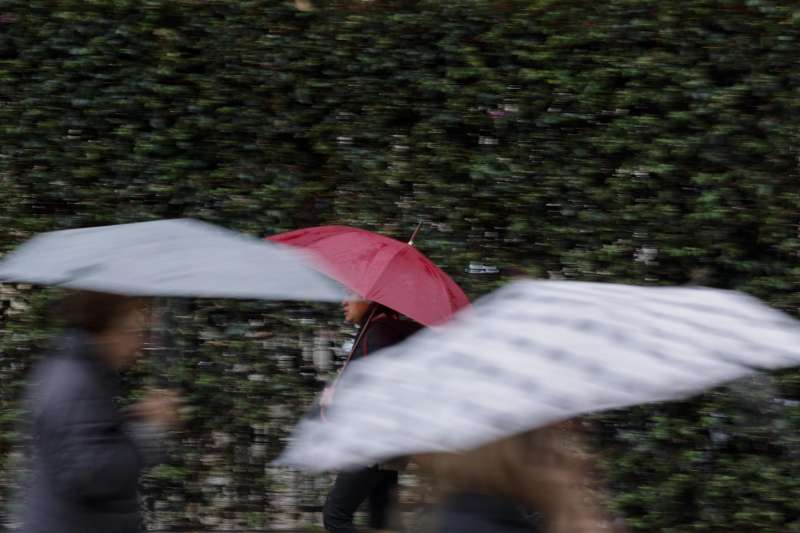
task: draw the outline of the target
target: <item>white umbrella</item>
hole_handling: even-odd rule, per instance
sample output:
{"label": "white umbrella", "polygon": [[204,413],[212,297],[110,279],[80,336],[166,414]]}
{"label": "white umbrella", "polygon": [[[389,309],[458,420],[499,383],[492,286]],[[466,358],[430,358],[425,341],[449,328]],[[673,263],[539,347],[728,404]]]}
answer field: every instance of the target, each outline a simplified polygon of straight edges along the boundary
{"label": "white umbrella", "polygon": [[288,247],[274,244],[193,219],[175,219],[48,232],[36,236],[3,258],[0,264],[0,281],[31,283],[130,295],[295,300],[335,301],[341,299],[343,291],[336,283],[316,272],[302,253]]}
{"label": "white umbrella", "polygon": [[468,449],[500,438],[582,414],[643,403],[681,398],[758,370],[800,365],[800,322],[742,293],[702,288],[660,288],[584,282],[522,280],[514,282],[481,300],[439,330],[428,330],[349,367],[324,422],[309,419],[301,422],[288,447],[278,462],[314,471],[347,468],[414,453]]}

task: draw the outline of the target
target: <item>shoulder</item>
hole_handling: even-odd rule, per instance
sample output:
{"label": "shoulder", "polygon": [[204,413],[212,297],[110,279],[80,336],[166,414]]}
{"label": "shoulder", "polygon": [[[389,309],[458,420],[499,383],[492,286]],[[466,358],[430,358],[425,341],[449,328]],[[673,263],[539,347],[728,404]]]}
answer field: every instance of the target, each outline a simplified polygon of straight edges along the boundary
{"label": "shoulder", "polygon": [[393,321],[389,319],[384,318],[380,318],[373,321],[369,324],[367,332],[367,336],[386,336],[392,334],[394,330]]}
{"label": "shoulder", "polygon": [[94,396],[95,388],[88,370],[82,367],[78,362],[58,357],[53,357],[43,362],[29,385],[31,407],[34,412],[42,414],[47,413],[61,412],[80,401]]}
{"label": "shoulder", "polygon": [[376,320],[370,324],[365,334],[366,346],[366,350],[371,353],[398,343],[405,339],[410,334],[404,321],[383,317]]}
{"label": "shoulder", "polygon": [[398,336],[392,320],[382,318],[372,322],[368,327],[365,337],[370,344],[376,343],[385,344],[390,344],[396,342]]}
{"label": "shoulder", "polygon": [[78,352],[83,348],[79,344],[72,342],[65,344],[62,340],[57,347],[44,357],[32,374],[29,386],[37,403],[58,403],[74,401],[84,397],[91,397],[98,387],[97,380],[91,364],[86,355]]}
{"label": "shoulder", "polygon": [[367,333],[372,334],[379,338],[390,339],[395,343],[409,336],[419,330],[422,327],[418,324],[409,320],[404,320],[386,317],[379,319],[372,323]]}

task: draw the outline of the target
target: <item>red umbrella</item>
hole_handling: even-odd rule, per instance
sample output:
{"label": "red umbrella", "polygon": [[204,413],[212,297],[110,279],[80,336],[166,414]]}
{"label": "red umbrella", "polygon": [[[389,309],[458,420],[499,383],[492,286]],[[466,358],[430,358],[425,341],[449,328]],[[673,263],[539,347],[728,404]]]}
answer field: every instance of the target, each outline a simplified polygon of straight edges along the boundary
{"label": "red umbrella", "polygon": [[307,228],[267,237],[272,241],[309,250],[319,258],[319,269],[366,299],[378,302],[425,325],[436,325],[448,320],[455,311],[469,304],[469,300],[461,289],[453,280],[413,246],[411,242],[406,243],[368,231],[351,227],[334,225]]}

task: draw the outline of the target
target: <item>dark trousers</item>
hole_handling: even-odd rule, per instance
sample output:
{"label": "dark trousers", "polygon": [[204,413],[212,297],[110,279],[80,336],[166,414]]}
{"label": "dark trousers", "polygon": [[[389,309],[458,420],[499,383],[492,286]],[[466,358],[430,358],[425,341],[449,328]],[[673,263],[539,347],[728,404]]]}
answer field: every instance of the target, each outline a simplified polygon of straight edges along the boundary
{"label": "dark trousers", "polygon": [[337,477],[334,485],[328,495],[323,510],[323,519],[326,530],[331,533],[356,533],[353,521],[355,512],[365,500],[369,500],[369,527],[376,529],[382,529],[388,526],[390,510],[395,502],[398,482],[398,472],[391,470],[382,470],[376,466],[353,471],[340,473]]}

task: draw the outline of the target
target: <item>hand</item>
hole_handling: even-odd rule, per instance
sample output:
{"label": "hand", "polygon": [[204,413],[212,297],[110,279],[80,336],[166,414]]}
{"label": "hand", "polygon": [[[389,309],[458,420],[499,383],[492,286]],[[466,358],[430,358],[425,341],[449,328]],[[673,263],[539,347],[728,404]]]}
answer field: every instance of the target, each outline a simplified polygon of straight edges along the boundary
{"label": "hand", "polygon": [[322,408],[328,408],[331,406],[335,389],[332,385],[324,388],[320,397],[319,403]]}
{"label": "hand", "polygon": [[130,412],[132,416],[140,418],[150,423],[166,428],[176,426],[180,420],[180,414],[181,400],[179,395],[176,390],[158,389],[151,389],[143,398],[130,407]]}

